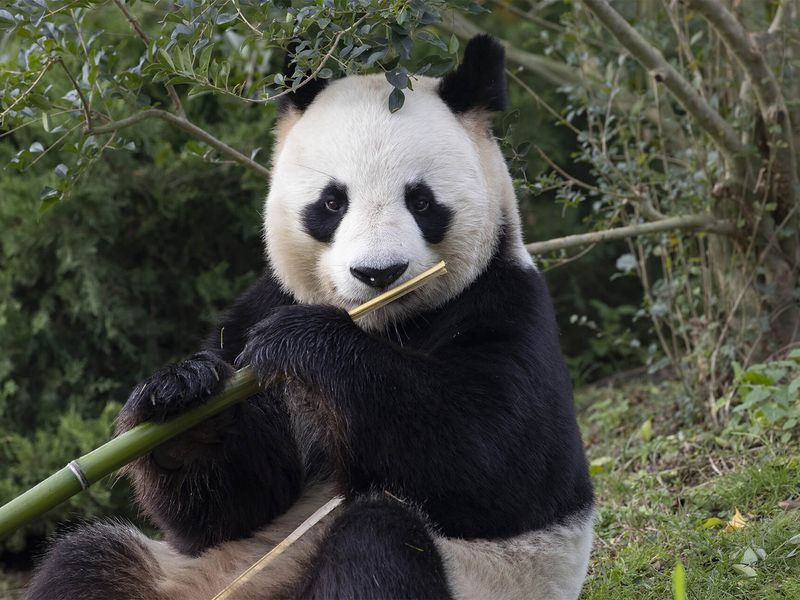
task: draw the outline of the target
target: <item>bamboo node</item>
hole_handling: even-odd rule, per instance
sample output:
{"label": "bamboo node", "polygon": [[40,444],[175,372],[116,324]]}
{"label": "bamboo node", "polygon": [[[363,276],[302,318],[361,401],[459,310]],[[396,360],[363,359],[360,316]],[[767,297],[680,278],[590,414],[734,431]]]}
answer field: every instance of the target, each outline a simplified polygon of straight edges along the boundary
{"label": "bamboo node", "polygon": [[66,466],[69,471],[75,476],[81,487],[83,491],[89,488],[91,484],[87,476],[77,461],[71,460]]}

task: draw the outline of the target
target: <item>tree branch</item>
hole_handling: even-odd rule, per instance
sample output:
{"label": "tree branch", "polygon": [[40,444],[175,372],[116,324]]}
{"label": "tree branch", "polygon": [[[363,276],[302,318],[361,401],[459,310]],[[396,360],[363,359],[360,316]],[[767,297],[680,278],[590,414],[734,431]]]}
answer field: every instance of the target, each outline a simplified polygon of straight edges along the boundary
{"label": "tree branch", "polygon": [[[792,129],[789,113],[779,84],[764,56],[748,33],[734,15],[717,0],[688,0],[688,4],[705,18],[716,31],[741,66],[752,85],[770,140],[770,147],[774,163],[775,180],[774,185],[774,197],[786,214],[794,205],[796,196],[795,190],[797,185],[796,158]],[[778,10],[782,12],[782,4]]]}
{"label": "tree branch", "polygon": [[101,134],[114,132],[129,127],[145,120],[154,118],[161,119],[186,132],[195,138],[206,143],[221,153],[236,162],[257,173],[266,179],[271,175],[267,168],[251,159],[223,142],[206,131],[192,123],[185,118],[161,109],[149,109],[120,120],[97,126],[87,132],[91,134]]}
{"label": "tree branch", "polygon": [[[509,61],[528,70],[549,83],[558,86],[569,84],[581,84],[580,78],[574,69],[564,63],[514,48],[509,42],[498,38],[499,42],[504,46]],[[468,39],[486,32],[468,19],[454,10],[450,10],[443,15],[442,22],[437,26],[463,39]]]}
{"label": "tree branch", "polygon": [[[142,27],[137,18],[130,12],[128,8],[122,0],[113,0],[115,4],[124,15],[140,39],[142,39],[148,48],[151,42],[149,37]],[[175,89],[171,84],[167,83],[165,86],[176,111],[181,116],[185,118],[186,115],[179,97]]]}
{"label": "tree branch", "polygon": [[78,83],[64,63],[62,58],[58,57],[53,61],[59,64],[71,82],[80,99],[82,106],[86,122],[86,128],[91,131],[93,124],[91,114],[91,109],[87,99],[80,88]]}
{"label": "tree branch", "polygon": [[604,0],[582,0],[584,5],[598,18],[603,25],[635,59],[652,73],[678,100],[704,130],[710,135],[725,157],[730,166],[734,168],[740,179],[746,173],[745,150],[733,128],[706,102],[689,82],[685,80],[675,68],[670,65],[659,51],[651,45],[618,13]]}
{"label": "tree branch", "polygon": [[736,232],[736,228],[732,222],[717,219],[710,215],[687,215],[667,218],[657,221],[637,224],[606,230],[573,235],[541,242],[528,243],[525,247],[530,254],[541,254],[574,247],[672,230],[698,230],[725,235],[732,235]]}

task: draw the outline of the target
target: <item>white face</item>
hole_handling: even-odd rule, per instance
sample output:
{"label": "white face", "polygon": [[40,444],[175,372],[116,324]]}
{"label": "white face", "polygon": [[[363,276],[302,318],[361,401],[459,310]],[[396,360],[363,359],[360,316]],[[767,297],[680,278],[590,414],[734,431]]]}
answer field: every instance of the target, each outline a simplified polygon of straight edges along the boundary
{"label": "white face", "polygon": [[443,260],[447,263],[448,274],[378,312],[364,327],[381,327],[410,313],[436,307],[459,293],[484,270],[494,251],[502,221],[502,194],[508,195],[511,183],[494,140],[467,119],[456,117],[436,93],[437,80],[421,78],[407,94],[404,107],[392,115],[386,105],[391,88],[382,75],[345,78],[331,83],[302,114],[290,113],[282,117],[265,214],[267,250],[273,271],[287,291],[302,303],[324,303],[350,309]]}

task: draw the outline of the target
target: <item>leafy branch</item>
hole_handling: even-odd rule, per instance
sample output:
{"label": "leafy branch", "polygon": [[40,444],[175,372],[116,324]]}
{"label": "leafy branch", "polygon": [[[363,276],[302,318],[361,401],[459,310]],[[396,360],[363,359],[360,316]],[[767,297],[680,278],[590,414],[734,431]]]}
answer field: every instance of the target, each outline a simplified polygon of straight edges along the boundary
{"label": "leafy branch", "polygon": [[[123,14],[139,38],[144,42],[148,48],[151,44],[151,39],[145,31],[136,17],[130,11],[126,5],[122,0],[113,0],[114,3]],[[173,85],[168,82],[165,87],[169,96],[173,103],[175,109],[180,116],[185,117],[186,115],[180,99]]]}
{"label": "leafy branch", "polygon": [[736,132],[678,71],[665,59],[662,53],[651,44],[617,12],[612,8],[606,0],[583,0],[583,4],[594,14],[603,25],[636,60],[649,70],[655,79],[666,87],[695,119],[698,124],[710,135],[725,156],[727,162],[734,170],[739,179],[743,179],[747,169],[744,161],[745,149]]}
{"label": "leafy branch", "polygon": [[189,134],[193,137],[207,144],[232,160],[266,178],[269,178],[269,170],[265,167],[249,158],[234,148],[226,144],[203,129],[194,124],[185,118],[161,109],[148,109],[125,118],[92,128],[88,133],[97,134],[103,134],[115,132],[132,126],[149,119],[160,119]]}
{"label": "leafy branch", "polygon": [[[777,187],[773,195],[779,202],[785,214],[791,210],[796,201],[796,191],[798,184],[796,154],[789,112],[780,85],[762,53],[742,25],[725,6],[716,0],[689,0],[688,4],[704,17],[718,33],[746,74],[755,93],[762,117],[767,125],[767,132],[774,160],[775,175],[772,182]],[[778,12],[774,22],[779,23],[779,17],[784,13]]]}

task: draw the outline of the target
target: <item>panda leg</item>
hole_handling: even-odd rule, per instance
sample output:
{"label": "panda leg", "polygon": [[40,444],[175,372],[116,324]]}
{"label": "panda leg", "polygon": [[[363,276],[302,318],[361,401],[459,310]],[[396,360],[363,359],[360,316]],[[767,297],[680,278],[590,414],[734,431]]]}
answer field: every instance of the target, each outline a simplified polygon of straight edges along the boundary
{"label": "panda leg", "polygon": [[107,600],[112,598],[120,600],[166,600],[156,587],[156,581],[165,575],[155,557],[147,546],[147,539],[134,528],[117,522],[99,522],[80,527],[56,542],[38,567],[27,589],[26,600]]}
{"label": "panda leg", "polygon": [[335,598],[382,599],[391,598],[451,598],[442,561],[425,521],[417,513],[400,503],[387,497],[375,496],[357,500],[348,506],[333,522],[317,552],[312,558],[304,577],[291,597],[324,600]]}

